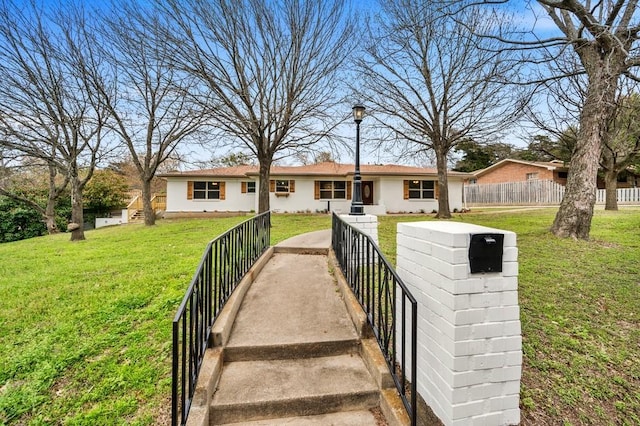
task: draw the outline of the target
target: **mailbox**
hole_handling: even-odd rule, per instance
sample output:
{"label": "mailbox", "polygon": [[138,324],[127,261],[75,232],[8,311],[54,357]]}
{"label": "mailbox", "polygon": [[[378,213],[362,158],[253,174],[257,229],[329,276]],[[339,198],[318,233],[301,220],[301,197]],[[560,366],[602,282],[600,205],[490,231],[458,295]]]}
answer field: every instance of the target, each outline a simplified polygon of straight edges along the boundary
{"label": "mailbox", "polygon": [[469,248],[469,258],[471,273],[492,272],[502,272],[503,245],[504,239],[504,234],[471,234],[471,240]]}

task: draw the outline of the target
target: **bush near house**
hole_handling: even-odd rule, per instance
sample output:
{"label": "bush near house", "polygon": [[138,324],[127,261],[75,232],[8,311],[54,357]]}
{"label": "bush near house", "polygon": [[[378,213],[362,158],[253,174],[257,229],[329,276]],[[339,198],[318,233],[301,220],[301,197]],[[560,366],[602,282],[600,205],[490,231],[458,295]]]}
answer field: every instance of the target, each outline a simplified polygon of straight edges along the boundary
{"label": "bush near house", "polygon": [[128,201],[127,194],[130,189],[125,177],[111,170],[96,170],[90,181],[87,184],[83,192],[83,196],[84,208],[95,216],[98,215],[108,215],[112,210],[125,208]]}

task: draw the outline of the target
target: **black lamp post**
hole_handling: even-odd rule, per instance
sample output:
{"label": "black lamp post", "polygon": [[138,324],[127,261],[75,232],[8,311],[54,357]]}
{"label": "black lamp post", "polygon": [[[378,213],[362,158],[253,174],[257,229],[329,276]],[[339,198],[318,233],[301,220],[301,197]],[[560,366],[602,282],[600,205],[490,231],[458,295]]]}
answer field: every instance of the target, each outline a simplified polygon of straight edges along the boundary
{"label": "black lamp post", "polygon": [[360,124],[364,116],[365,107],[357,103],[352,109],[355,123],[356,123],[356,142],[355,163],[354,186],[354,192],[351,206],[350,215],[364,215],[364,207],[362,199],[362,191],[360,169]]}

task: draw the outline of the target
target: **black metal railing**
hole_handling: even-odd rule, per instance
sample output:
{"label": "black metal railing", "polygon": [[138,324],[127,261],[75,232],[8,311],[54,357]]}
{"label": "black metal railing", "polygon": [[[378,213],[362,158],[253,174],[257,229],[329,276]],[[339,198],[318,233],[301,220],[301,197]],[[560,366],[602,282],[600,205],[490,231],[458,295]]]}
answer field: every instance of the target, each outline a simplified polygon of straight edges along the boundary
{"label": "black metal railing", "polygon": [[230,296],[246,273],[270,245],[270,212],[265,212],[240,224],[208,243],[196,272],[173,321],[172,409],[172,426],[184,425],[187,419],[206,348],[210,346],[210,334],[214,322]]}
{"label": "black metal railing", "polygon": [[[355,296],[364,310],[386,360],[389,369],[413,425],[416,425],[417,415],[416,359],[417,355],[417,302],[370,236],[345,222],[334,213],[332,220],[332,246],[342,271]],[[406,372],[410,373],[410,381],[406,377]]]}

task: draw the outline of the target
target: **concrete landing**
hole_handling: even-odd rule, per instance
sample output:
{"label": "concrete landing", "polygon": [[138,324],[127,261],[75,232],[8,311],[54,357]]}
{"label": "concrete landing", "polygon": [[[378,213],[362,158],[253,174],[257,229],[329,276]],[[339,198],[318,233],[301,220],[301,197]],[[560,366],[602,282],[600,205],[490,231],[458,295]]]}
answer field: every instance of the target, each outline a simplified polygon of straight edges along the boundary
{"label": "concrete landing", "polygon": [[[380,397],[378,386],[360,355],[360,340],[335,279],[329,272],[328,256],[323,255],[275,252],[245,294],[236,317],[228,342],[224,349],[224,367],[210,407],[210,424],[226,424],[241,421],[250,421],[302,417],[344,412],[365,411],[378,406]],[[294,247],[307,241],[315,241],[315,249],[328,244],[325,231],[312,236],[295,240],[288,247]],[[364,420],[359,416],[361,425],[377,425],[375,418]],[[336,418],[337,425],[343,421]]]}
{"label": "concrete landing", "polygon": [[328,253],[331,246],[331,229],[327,230],[316,231],[299,235],[288,239],[276,245],[275,248],[277,252],[296,252],[324,254]]}
{"label": "concrete landing", "polygon": [[268,359],[291,358],[303,356],[322,356],[345,352],[351,349],[357,351],[358,337],[333,278],[328,271],[327,257],[323,256],[282,253],[275,253],[262,271],[245,296],[235,321],[229,341],[225,349],[225,360]]}

